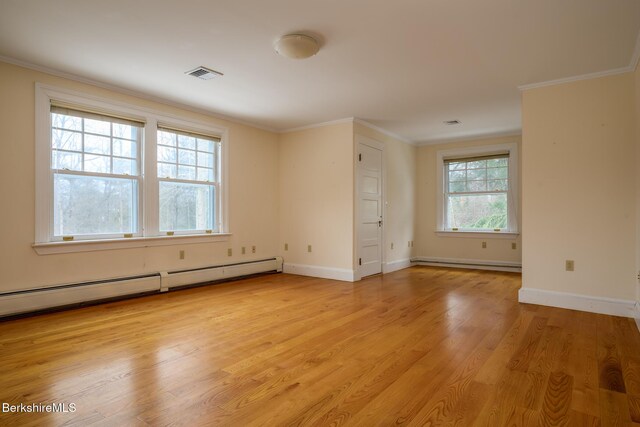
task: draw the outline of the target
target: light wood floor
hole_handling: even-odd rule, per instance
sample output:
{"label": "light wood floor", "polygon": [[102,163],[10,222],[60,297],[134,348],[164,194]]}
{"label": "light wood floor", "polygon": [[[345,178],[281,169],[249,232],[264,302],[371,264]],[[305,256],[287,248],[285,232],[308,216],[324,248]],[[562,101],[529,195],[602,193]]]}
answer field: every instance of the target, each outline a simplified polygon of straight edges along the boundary
{"label": "light wood floor", "polygon": [[640,336],[632,320],[517,303],[518,274],[416,267],[352,284],[280,274],[0,323],[0,403],[76,403],[77,411],[71,414],[0,414],[0,425],[190,425],[349,425],[362,426],[385,425],[628,425],[633,421],[640,422]]}

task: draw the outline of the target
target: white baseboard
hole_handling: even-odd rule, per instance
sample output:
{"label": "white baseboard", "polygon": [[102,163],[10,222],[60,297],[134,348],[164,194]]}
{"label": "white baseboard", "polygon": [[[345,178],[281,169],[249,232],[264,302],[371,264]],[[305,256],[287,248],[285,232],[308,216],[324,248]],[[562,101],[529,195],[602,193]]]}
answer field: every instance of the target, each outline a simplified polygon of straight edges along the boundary
{"label": "white baseboard", "polygon": [[352,282],[355,281],[355,274],[354,270],[308,265],[284,263],[283,268],[284,273],[329,279]]}
{"label": "white baseboard", "polygon": [[522,271],[521,263],[502,261],[467,259],[452,258],[430,257],[423,257],[416,257],[411,260],[414,264],[421,265],[436,266],[457,268],[470,269],[490,270],[495,271],[520,272]]}
{"label": "white baseboard", "polygon": [[521,288],[519,292],[519,302],[540,305],[569,309],[588,312],[633,318],[636,318],[635,301],[583,295],[545,290],[528,288]]}
{"label": "white baseboard", "polygon": [[382,267],[383,273],[389,273],[410,267],[413,265],[410,259],[406,258],[408,259],[404,259],[383,263]]}

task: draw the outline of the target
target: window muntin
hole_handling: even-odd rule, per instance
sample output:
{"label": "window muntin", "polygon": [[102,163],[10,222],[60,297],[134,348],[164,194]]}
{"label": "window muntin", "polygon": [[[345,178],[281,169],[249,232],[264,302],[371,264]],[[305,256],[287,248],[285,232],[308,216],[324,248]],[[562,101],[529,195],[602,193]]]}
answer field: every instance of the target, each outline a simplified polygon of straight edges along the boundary
{"label": "window muntin", "polygon": [[141,235],[140,216],[140,158],[143,123],[94,113],[60,107],[52,105],[50,110],[51,126],[51,168],[53,183],[51,240],[61,240],[65,238],[84,239],[109,238]]}
{"label": "window muntin", "polygon": [[445,229],[454,230],[483,231],[500,231],[509,229],[510,202],[509,197],[509,154],[466,158],[444,159],[444,167]]}
{"label": "window muntin", "polygon": [[220,141],[217,137],[160,127],[157,134],[157,169],[159,185],[159,232],[189,233],[206,232],[218,232],[220,228],[219,219],[219,188],[220,182],[219,175]]}

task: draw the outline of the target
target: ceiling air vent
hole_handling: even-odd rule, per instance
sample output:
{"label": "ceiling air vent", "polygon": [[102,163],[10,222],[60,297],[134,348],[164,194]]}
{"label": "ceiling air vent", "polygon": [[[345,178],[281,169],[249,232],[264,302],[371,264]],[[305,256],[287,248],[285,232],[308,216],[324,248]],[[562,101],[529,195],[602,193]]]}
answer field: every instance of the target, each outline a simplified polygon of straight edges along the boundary
{"label": "ceiling air vent", "polygon": [[223,75],[223,73],[201,66],[186,72],[185,74],[205,80],[209,80]]}
{"label": "ceiling air vent", "polygon": [[442,122],[446,125],[457,125],[461,123],[459,120],[449,120]]}

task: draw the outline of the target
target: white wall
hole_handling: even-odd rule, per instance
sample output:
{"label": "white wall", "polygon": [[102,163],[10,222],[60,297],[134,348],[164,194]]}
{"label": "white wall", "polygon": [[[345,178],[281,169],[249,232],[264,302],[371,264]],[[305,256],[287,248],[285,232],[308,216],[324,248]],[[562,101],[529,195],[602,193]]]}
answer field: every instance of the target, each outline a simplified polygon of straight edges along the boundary
{"label": "white wall", "polygon": [[[595,297],[604,297],[627,300],[635,300],[637,199],[636,176],[638,167],[634,135],[634,77],[632,73],[612,76],[532,89],[523,92],[523,140],[522,144],[523,218],[523,289],[553,291]],[[575,260],[575,272],[565,272],[565,260]]]}
{"label": "white wall", "polygon": [[[95,87],[0,62],[0,142],[2,149],[0,160],[0,199],[2,203],[0,227],[0,292],[168,270],[182,269],[277,255],[278,249],[278,207],[278,135],[254,128]],[[36,81],[47,84],[178,115],[229,129],[229,197],[230,229],[233,234],[228,242],[224,242],[52,255],[37,255],[31,246],[34,241],[35,190],[34,95]],[[240,255],[240,247],[256,245],[257,252]],[[179,249],[185,249],[185,260],[178,260]],[[233,247],[234,256],[228,258],[226,250]]]}
{"label": "white wall", "polygon": [[[455,141],[444,144],[425,145],[418,148],[418,212],[416,248],[416,255],[422,258],[454,260],[454,262],[461,262],[467,260],[473,260],[483,262],[496,262],[517,265],[521,264],[521,238],[507,239],[488,236],[481,238],[437,236],[436,232],[437,226],[437,152],[443,150],[511,143],[517,143],[520,148],[521,136],[506,136],[508,137],[490,138],[473,140]],[[521,224],[521,196],[518,201],[518,223]],[[518,164],[522,165],[522,154],[520,153]],[[482,248],[482,241],[487,243],[487,248]],[[511,248],[515,241],[516,249]],[[517,193],[522,196],[522,190]]]}

